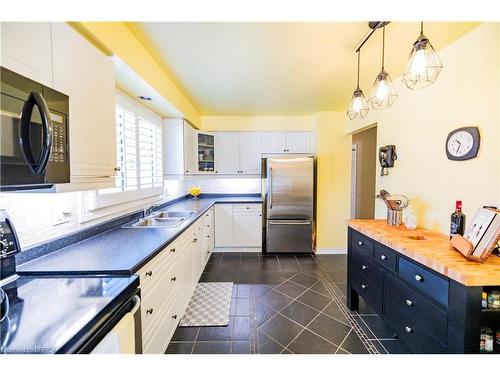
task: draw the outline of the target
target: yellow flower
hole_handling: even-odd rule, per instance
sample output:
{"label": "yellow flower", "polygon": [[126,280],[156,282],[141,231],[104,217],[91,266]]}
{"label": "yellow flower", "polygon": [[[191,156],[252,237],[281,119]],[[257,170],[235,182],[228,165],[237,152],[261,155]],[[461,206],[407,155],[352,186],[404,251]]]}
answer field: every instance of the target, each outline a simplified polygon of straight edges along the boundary
{"label": "yellow flower", "polygon": [[201,187],[199,186],[192,186],[188,191],[190,195],[194,196],[195,197],[201,194]]}

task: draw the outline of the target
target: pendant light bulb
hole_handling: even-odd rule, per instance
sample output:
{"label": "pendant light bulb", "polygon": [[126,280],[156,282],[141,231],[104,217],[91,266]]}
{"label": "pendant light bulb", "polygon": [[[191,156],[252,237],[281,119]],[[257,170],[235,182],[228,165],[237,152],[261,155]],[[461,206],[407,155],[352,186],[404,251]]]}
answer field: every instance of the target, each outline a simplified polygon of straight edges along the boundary
{"label": "pendant light bulb", "polygon": [[421,32],[412,49],[403,74],[403,80],[408,88],[413,89],[424,88],[435,82],[443,66],[442,65],[438,55],[427,37],[423,33],[423,21],[421,24]]}
{"label": "pendant light bulb", "polygon": [[352,96],[351,103],[347,112],[347,116],[348,116],[350,120],[361,119],[365,119],[369,111],[369,107],[365,97],[362,91],[359,86],[360,56],[360,50],[358,50],[358,59],[357,82],[357,86]]}
{"label": "pendant light bulb", "polygon": [[397,97],[397,93],[394,87],[391,79],[389,75],[384,68],[385,42],[385,25],[383,28],[383,37],[382,60],[382,68],[380,72],[376,78],[368,100],[369,103],[373,109],[382,109],[390,107],[394,102]]}

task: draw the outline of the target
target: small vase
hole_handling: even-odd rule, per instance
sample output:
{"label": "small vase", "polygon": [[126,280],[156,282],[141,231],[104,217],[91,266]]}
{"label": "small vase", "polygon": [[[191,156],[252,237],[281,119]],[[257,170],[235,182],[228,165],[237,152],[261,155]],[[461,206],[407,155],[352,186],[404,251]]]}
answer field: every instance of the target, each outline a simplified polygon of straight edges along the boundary
{"label": "small vase", "polygon": [[192,196],[193,201],[194,200],[198,200],[199,199],[198,196]]}

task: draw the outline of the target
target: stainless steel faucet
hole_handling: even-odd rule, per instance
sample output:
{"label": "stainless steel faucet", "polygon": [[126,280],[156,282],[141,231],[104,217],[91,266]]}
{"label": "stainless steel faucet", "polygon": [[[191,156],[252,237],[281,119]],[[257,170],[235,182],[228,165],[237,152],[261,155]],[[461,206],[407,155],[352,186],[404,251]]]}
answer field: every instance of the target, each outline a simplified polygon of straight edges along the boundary
{"label": "stainless steel faucet", "polygon": [[143,212],[143,216],[144,218],[149,216],[153,214],[154,209],[159,207],[159,204],[156,204],[156,203],[146,208],[144,208]]}

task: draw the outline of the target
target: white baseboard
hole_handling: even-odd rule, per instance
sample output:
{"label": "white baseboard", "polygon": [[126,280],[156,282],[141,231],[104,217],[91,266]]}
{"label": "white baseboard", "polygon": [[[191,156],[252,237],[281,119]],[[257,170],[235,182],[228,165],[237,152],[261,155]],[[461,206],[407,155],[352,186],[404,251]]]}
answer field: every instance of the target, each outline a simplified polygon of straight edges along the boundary
{"label": "white baseboard", "polygon": [[258,253],[262,252],[262,247],[215,247],[213,251],[214,252],[247,252],[249,253],[254,252]]}
{"label": "white baseboard", "polygon": [[323,254],[347,254],[347,249],[340,248],[334,249],[336,248],[317,248],[316,250],[316,254],[322,255]]}

